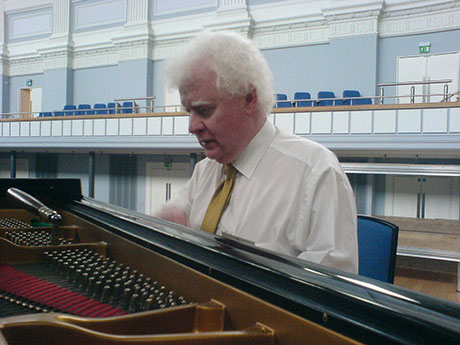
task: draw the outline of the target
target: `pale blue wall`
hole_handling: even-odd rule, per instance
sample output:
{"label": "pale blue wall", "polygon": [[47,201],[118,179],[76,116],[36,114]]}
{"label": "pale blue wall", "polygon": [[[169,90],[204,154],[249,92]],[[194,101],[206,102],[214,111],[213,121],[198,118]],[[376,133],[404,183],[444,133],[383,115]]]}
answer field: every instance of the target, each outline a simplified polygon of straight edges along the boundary
{"label": "pale blue wall", "polygon": [[[310,46],[263,50],[263,54],[267,60],[274,76],[274,88],[276,93],[286,93],[290,99],[296,91],[307,91],[311,93],[312,97],[316,97],[318,91],[326,90],[333,91],[337,97],[341,96],[344,89],[357,89],[364,95],[376,96],[377,44],[377,38],[374,34],[357,38],[333,40],[328,44]],[[166,61],[154,61],[154,94],[157,98],[156,105],[163,105],[164,94],[163,85],[164,72],[166,67]]]}
{"label": "pale blue wall", "polygon": [[73,104],[73,70],[69,68],[62,68],[64,69],[45,70],[43,74],[42,108],[45,111],[61,110],[65,104]]}
{"label": "pale blue wall", "polygon": [[217,4],[216,0],[201,0],[198,7],[196,4],[186,0],[150,0],[150,17],[156,20],[161,19],[173,18],[179,16],[187,15],[191,15],[213,11],[217,11]]}
{"label": "pale blue wall", "polygon": [[153,79],[152,77],[153,85],[153,92],[156,98],[155,100],[155,104],[159,106],[165,105],[164,104],[165,93],[164,86],[164,78],[166,66],[167,62],[164,60],[160,61],[155,61],[153,65]]}
{"label": "pale blue wall", "polygon": [[375,95],[377,56],[377,40],[376,35],[353,38],[333,40],[328,44],[280,49],[264,50],[263,52],[274,74],[274,87],[276,93],[286,93],[291,100],[295,91],[306,91],[311,93],[312,98],[316,98],[318,91],[333,91],[340,98],[344,89],[357,89],[364,95]]}
{"label": "pale blue wall", "polygon": [[122,62],[116,66],[112,66],[96,68],[79,69],[74,71],[74,79],[73,96],[74,104],[87,103],[92,105],[95,103],[106,103],[118,98],[153,96],[153,62],[150,60],[136,60],[132,61]]}

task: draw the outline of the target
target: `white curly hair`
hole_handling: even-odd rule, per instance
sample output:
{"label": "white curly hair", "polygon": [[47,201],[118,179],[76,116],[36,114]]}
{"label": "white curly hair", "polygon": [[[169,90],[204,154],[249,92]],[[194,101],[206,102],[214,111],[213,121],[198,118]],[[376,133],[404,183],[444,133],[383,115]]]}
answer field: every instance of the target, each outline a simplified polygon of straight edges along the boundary
{"label": "white curly hair", "polygon": [[256,89],[259,107],[268,115],[274,103],[273,76],[266,60],[252,41],[237,33],[231,32],[214,32],[204,31],[191,40],[182,53],[172,59],[169,63],[166,75],[169,86],[179,88],[192,77],[193,67],[200,63],[206,63],[211,71],[217,75],[217,91],[236,96],[246,96],[252,89]]}

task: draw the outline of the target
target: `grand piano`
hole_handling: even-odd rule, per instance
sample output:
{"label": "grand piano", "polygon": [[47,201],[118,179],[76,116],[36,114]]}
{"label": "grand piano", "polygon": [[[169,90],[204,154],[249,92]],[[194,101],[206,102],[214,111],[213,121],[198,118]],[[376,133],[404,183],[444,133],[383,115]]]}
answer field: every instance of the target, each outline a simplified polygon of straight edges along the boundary
{"label": "grand piano", "polygon": [[68,344],[283,344],[460,344],[460,309],[457,305],[391,285],[260,249],[240,240],[197,231],[82,196],[79,179],[0,179],[0,345]]}

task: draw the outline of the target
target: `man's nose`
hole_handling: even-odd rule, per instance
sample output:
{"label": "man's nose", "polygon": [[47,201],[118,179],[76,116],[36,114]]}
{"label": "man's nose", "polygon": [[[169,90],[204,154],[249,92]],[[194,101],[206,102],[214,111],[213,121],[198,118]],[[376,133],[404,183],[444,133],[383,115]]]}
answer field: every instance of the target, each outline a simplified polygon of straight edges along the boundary
{"label": "man's nose", "polygon": [[190,112],[189,125],[189,131],[194,134],[201,130],[205,127],[203,122],[200,116],[198,115],[193,111]]}

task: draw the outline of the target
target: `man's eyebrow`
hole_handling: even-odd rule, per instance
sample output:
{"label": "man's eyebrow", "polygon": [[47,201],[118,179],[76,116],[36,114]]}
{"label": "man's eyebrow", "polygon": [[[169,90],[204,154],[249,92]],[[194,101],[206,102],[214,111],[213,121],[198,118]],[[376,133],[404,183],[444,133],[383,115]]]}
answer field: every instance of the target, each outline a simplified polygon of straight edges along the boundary
{"label": "man's eyebrow", "polygon": [[196,102],[192,102],[190,106],[193,107],[197,107],[207,105],[211,105],[212,103],[213,102],[205,101],[194,101]]}

